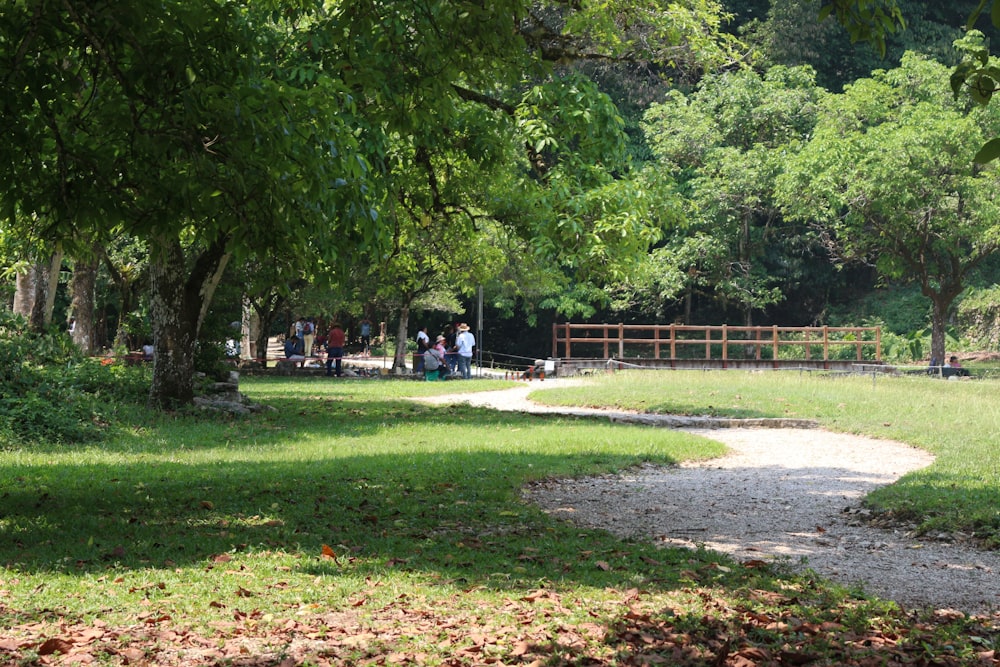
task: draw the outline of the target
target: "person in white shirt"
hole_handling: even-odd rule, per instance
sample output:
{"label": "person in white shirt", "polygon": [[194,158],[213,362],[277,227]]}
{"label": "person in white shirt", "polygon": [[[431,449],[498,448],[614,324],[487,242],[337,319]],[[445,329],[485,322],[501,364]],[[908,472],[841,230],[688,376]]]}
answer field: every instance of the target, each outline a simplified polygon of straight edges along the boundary
{"label": "person in white shirt", "polygon": [[475,336],[471,332],[467,324],[463,323],[458,326],[458,335],[456,339],[456,343],[458,350],[458,362],[459,370],[463,379],[471,379],[471,362],[476,344]]}

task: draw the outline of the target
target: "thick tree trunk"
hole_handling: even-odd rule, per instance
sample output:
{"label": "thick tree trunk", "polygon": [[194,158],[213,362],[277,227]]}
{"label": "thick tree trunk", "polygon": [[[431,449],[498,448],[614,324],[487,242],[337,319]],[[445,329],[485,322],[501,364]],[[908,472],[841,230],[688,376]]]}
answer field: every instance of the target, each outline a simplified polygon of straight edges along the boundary
{"label": "thick tree trunk", "polygon": [[397,329],[396,344],[392,369],[393,373],[402,374],[406,372],[406,365],[408,334],[407,336],[409,313],[409,306],[402,306],[399,312],[399,320]]}
{"label": "thick tree trunk", "polygon": [[152,325],[155,353],[152,383],[149,400],[150,407],[161,409],[170,409],[192,402],[194,397],[194,361],[195,349],[202,321],[228,260],[221,240],[189,262],[178,239],[160,239],[150,264]]}
{"label": "thick tree trunk", "polygon": [[98,260],[96,255],[93,259],[75,261],[71,287],[71,315],[74,319],[75,325],[71,334],[73,341],[84,354],[90,355],[96,351],[96,336],[95,317],[96,295],[96,280],[98,268]]}
{"label": "thick tree trunk", "polygon": [[42,332],[51,324],[59,275],[63,253],[59,251],[51,256],[47,265],[39,262],[29,266],[26,271],[17,275],[13,311],[27,318],[31,331]]}
{"label": "thick tree trunk", "polygon": [[47,295],[51,290],[48,289],[49,277],[49,270],[47,266],[40,264],[35,267],[36,276],[35,285],[35,298],[33,299],[31,311],[29,315],[29,326],[32,331],[43,332],[46,327],[46,307],[48,300]]}
{"label": "thick tree trunk", "polygon": [[25,318],[29,322],[38,297],[39,265],[31,264],[22,272],[18,272],[16,276],[16,283],[13,307],[13,312]]}

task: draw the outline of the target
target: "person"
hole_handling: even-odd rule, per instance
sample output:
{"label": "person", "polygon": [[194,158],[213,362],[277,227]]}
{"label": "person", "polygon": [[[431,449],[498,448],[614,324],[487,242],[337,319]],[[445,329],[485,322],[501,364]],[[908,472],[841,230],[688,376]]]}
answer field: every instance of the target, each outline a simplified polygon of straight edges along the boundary
{"label": "person", "polygon": [[335,374],[339,378],[342,374],[342,364],[343,350],[345,342],[345,333],[339,322],[335,322],[328,333],[326,342],[327,348],[326,375],[330,376]]}
{"label": "person", "polygon": [[285,339],[284,348],[285,358],[292,361],[304,362],[303,346],[302,341],[297,335],[293,335]]}
{"label": "person", "polygon": [[445,342],[444,340],[445,355],[445,359],[451,374],[456,373],[458,366],[458,358],[456,342],[456,338],[457,334],[455,328],[451,323],[445,326],[444,332]]}
{"label": "person", "polygon": [[942,376],[951,379],[961,377],[969,377],[970,375],[969,371],[963,368],[957,357],[952,354],[942,370]]}
{"label": "person", "polygon": [[307,318],[303,324],[303,331],[304,353],[307,356],[313,356],[315,333],[315,322],[313,318]]}
{"label": "person", "polygon": [[444,336],[439,335],[435,343],[427,348],[423,355],[425,379],[429,381],[445,379],[447,376],[447,366],[444,359],[444,345],[443,347]]}
{"label": "person", "polygon": [[424,372],[424,365],[423,356],[430,344],[429,336],[427,333],[427,326],[422,326],[418,331],[416,337],[417,350],[414,359],[414,372],[419,373]]}
{"label": "person", "polygon": [[362,350],[362,356],[366,357],[370,357],[371,345],[371,331],[372,323],[366,317],[360,321],[360,339]]}
{"label": "person", "polygon": [[155,352],[155,348],[151,342],[147,340],[142,346],[141,350],[142,352],[142,357],[144,361],[153,361]]}
{"label": "person", "polygon": [[459,370],[463,379],[471,379],[471,362],[474,351],[476,345],[476,341],[467,324],[463,323],[458,326],[458,334],[456,338]]}

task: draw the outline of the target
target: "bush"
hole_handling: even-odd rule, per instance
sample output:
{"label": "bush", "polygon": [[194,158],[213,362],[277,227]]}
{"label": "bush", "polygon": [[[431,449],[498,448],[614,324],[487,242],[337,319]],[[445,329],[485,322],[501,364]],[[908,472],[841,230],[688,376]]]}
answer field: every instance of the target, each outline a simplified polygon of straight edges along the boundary
{"label": "bush", "polygon": [[25,444],[36,442],[72,443],[102,439],[117,403],[140,403],[145,400],[151,380],[149,369],[118,364],[105,365],[99,360],[83,357],[66,333],[54,331],[44,334],[29,334],[24,319],[0,310],[0,443]]}

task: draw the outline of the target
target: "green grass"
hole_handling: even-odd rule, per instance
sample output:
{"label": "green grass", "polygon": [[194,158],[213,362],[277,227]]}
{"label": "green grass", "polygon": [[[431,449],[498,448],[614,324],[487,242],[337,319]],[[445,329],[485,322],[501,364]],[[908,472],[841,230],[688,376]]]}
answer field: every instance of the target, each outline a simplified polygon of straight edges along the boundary
{"label": "green grass", "polygon": [[[291,652],[301,664],[354,664],[392,654],[398,661],[425,664],[531,663],[548,664],[618,664],[683,658],[693,664],[710,664],[724,654],[741,650],[814,654],[832,663],[859,656],[949,655],[965,659],[993,640],[991,631],[968,622],[921,624],[887,604],[803,575],[793,576],[754,564],[742,566],[714,553],[658,548],[553,520],[520,498],[522,485],[549,477],[608,473],[647,461],[667,463],[720,455],[719,444],[681,432],[570,418],[536,417],[462,406],[430,407],[404,397],[513,385],[483,382],[331,381],[321,378],[245,379],[243,391],[277,410],[244,419],[136,411],[110,442],[71,448],[42,442],[0,451],[0,626],[19,641],[18,664],[38,664],[42,638],[80,636],[80,627],[114,628],[86,645],[97,664],[119,664],[133,650],[159,664],[233,664],[250,641],[259,665],[278,664]],[[810,410],[828,399],[799,404],[790,384],[787,399],[719,391],[717,405],[755,412]],[[599,402],[630,385],[622,377],[590,390]],[[697,409],[697,393],[684,398],[674,385],[676,400]],[[0,663],[12,656],[5,651],[0,631]],[[855,388],[871,396],[870,381]]]}
{"label": "green grass", "polygon": [[676,414],[704,414],[743,417],[780,417],[815,418],[828,429],[897,440],[925,449],[938,457],[930,467],[908,474],[897,483],[869,495],[868,504],[920,523],[922,531],[957,530],[974,534],[994,547],[1000,545],[1000,382],[993,380],[949,381],[923,376],[849,376],[802,372],[683,371],[669,372],[637,371],[605,376],[592,385],[547,391],[536,398],[551,404],[601,406]]}

